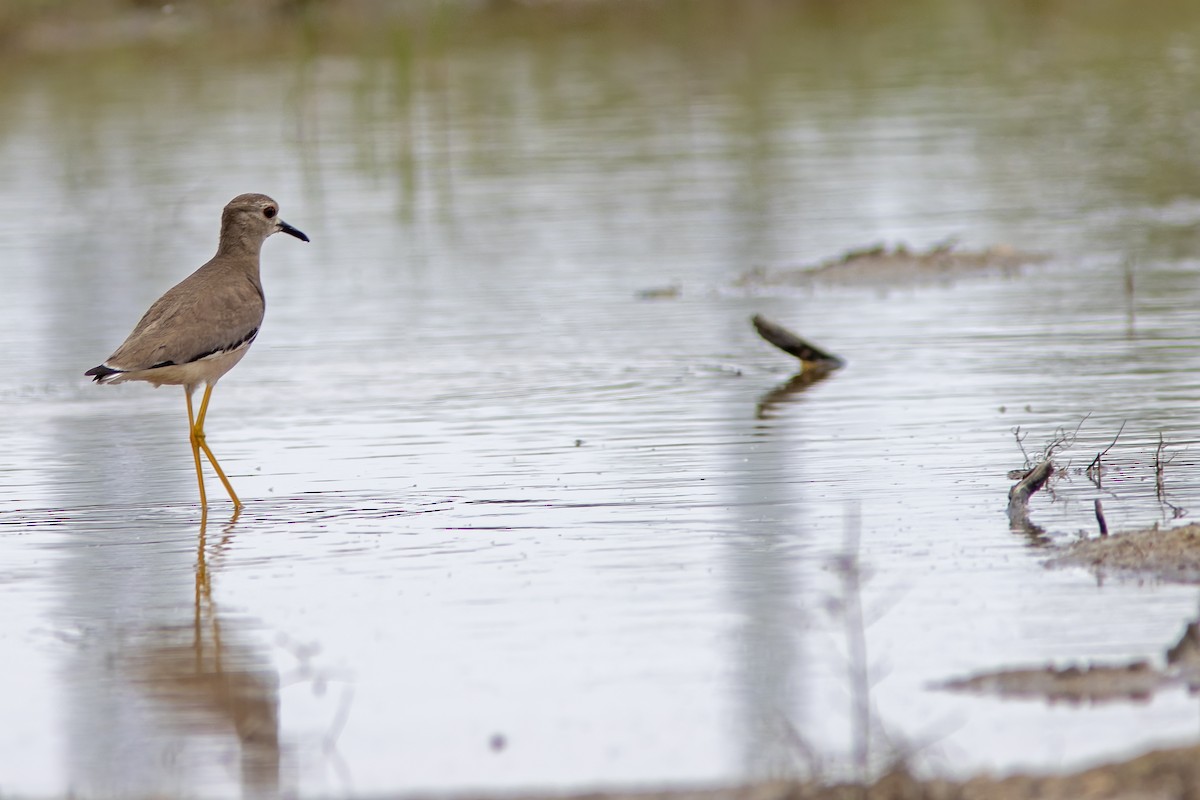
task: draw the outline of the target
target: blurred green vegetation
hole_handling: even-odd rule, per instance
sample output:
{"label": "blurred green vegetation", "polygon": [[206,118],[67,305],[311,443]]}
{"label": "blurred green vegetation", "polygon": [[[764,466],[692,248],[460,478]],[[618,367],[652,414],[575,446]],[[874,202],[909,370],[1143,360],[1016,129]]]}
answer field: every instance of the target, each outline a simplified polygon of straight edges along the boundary
{"label": "blurred green vegetation", "polygon": [[[1119,52],[1130,41],[1194,28],[1200,16],[1200,4],[1188,0],[1092,0],[1084,4],[1073,0],[907,0],[901,4],[890,0],[511,0],[174,0],[8,0],[0,5],[0,51],[9,57],[87,49],[194,47],[279,53],[318,46],[324,50],[439,48],[516,37],[534,39],[580,32],[628,38],[652,38],[685,46],[754,45],[755,37],[798,28],[825,31],[833,38],[886,30],[888,40],[872,39],[870,45],[914,49],[934,43],[948,31],[971,31],[973,45],[985,47],[1015,37],[1033,40],[1070,31],[1082,36],[1108,37]],[[844,39],[838,42],[852,54],[856,45]]]}
{"label": "blurred green vegetation", "polygon": [[[1200,125],[1200,50],[1200,4],[1192,0],[905,0],[590,0],[586,2],[314,0],[180,0],[169,5],[143,0],[12,0],[0,5],[0,103],[15,109],[17,97],[38,96],[23,107],[43,113],[62,129],[66,173],[81,181],[103,161],[100,128],[115,116],[129,122],[129,137],[149,137],[187,109],[233,110],[255,80],[271,77],[262,96],[277,98],[304,157],[314,159],[320,132],[340,131],[356,142],[356,168],[373,175],[393,171],[411,197],[419,180],[447,182],[459,164],[502,173],[555,156],[528,143],[527,118],[564,137],[578,136],[590,158],[616,157],[607,143],[622,140],[621,159],[662,157],[664,132],[720,129],[747,167],[747,185],[768,185],[773,153],[795,152],[799,145],[785,141],[799,112],[812,135],[827,138],[830,152],[848,158],[862,149],[847,118],[869,126],[882,117],[904,126],[907,102],[915,119],[933,108],[946,135],[970,139],[994,174],[974,178],[1004,184],[1010,174],[1042,169],[1045,159],[1154,205],[1193,195],[1200,183],[1200,161],[1190,133]],[[0,116],[0,140],[17,121],[15,112]],[[1060,180],[1042,191],[1074,191]]]}

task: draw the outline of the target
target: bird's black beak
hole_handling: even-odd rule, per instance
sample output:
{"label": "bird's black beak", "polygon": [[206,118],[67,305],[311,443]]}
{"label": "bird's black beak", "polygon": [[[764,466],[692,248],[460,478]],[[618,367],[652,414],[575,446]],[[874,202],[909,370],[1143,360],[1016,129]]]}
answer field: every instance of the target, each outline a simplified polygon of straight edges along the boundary
{"label": "bird's black beak", "polygon": [[310,242],[309,237],[300,230],[281,220],[279,220],[279,230],[295,237],[305,242]]}

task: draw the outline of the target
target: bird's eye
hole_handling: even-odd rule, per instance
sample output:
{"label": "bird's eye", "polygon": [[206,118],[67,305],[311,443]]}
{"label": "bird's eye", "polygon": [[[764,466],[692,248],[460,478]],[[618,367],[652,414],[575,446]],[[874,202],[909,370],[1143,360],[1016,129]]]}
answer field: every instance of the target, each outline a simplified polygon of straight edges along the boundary
{"label": "bird's eye", "polygon": [[276,208],[268,206],[263,211],[264,216],[269,219],[276,217],[277,212]]}

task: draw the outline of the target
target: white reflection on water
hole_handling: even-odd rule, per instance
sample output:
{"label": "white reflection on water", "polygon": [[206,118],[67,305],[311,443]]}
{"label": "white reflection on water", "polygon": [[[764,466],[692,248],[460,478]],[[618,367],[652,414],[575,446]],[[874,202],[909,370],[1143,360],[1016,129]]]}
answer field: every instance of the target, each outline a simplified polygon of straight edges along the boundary
{"label": "white reflection on water", "polygon": [[[794,762],[787,725],[824,752],[845,751],[847,677],[827,560],[842,548],[845,508],[860,507],[878,716],[898,738],[936,739],[955,767],[1057,766],[1195,736],[1195,701],[1168,694],[1143,707],[1052,709],[929,692],[931,680],[1012,663],[1156,655],[1196,608],[1193,588],[1104,585],[1081,573],[1044,571],[1038,551],[1006,529],[1006,472],[1022,461],[1010,430],[1021,425],[1033,449],[1090,413],[1076,446],[1084,463],[1127,421],[1103,501],[1114,528],[1165,519],[1148,461],[1160,430],[1180,448],[1198,431],[1194,263],[1178,256],[1180,212],[1146,213],[1156,201],[1098,171],[1110,144],[1101,130],[1074,154],[1056,134],[1075,108],[1052,114],[1054,102],[1107,88],[1067,76],[1014,99],[1004,76],[979,76],[805,88],[788,62],[771,68],[764,96],[711,86],[686,98],[687,65],[667,61],[616,104],[585,112],[549,102],[633,79],[567,58],[549,89],[529,76],[532,54],[517,47],[449,59],[449,87],[418,87],[405,106],[347,59],[264,66],[225,96],[225,80],[164,70],[130,84],[101,82],[77,129],[59,125],[72,96],[45,74],[14,90],[0,150],[0,229],[8,303],[0,324],[0,402],[3,635],[15,655],[1,666],[0,719],[24,721],[0,734],[0,790],[30,791],[251,793],[581,786],[599,783],[725,780],[779,773]],[[106,354],[152,298],[210,254],[220,205],[242,190],[268,191],[314,242],[302,252],[268,245],[263,259],[269,316],[256,348],[216,393],[207,430],[249,508],[233,523],[212,518],[202,540],[178,391],[84,386],[81,372]],[[1057,255],[1030,275],[903,290],[748,291],[731,288],[749,266],[783,267],[889,236],[922,244],[956,234],[971,244],[1004,241]],[[802,391],[783,392],[792,365],[756,338],[747,319],[759,311],[844,355],[847,369]],[[1091,524],[1092,486],[1076,474],[1035,502],[1034,518],[1060,539]],[[1170,489],[1186,508],[1198,479],[1186,450],[1171,464]],[[1131,318],[1121,258],[1141,252]],[[638,301],[641,288],[681,283],[677,300]],[[1048,114],[1048,131],[1012,122],[1032,104]]]}

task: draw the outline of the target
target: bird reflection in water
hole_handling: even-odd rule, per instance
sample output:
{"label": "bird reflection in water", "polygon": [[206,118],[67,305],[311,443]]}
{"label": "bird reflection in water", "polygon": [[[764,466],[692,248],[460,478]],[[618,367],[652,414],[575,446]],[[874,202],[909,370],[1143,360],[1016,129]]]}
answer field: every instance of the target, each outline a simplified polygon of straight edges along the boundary
{"label": "bird reflection in water", "polygon": [[[169,714],[168,726],[181,730],[191,739],[203,736],[226,737],[231,732],[236,736],[240,757],[240,779],[244,796],[267,797],[278,796],[280,779],[279,680],[263,649],[237,636],[238,620],[222,616],[213,600],[212,583],[214,568],[218,566],[231,540],[240,509],[236,509],[215,543],[208,540],[206,508],[202,513],[198,539],[192,624],[165,626],[153,631],[144,649],[137,654],[139,680],[144,686],[148,697]],[[216,759],[225,767],[229,751],[222,745]],[[210,752],[202,756],[207,762]]]}

